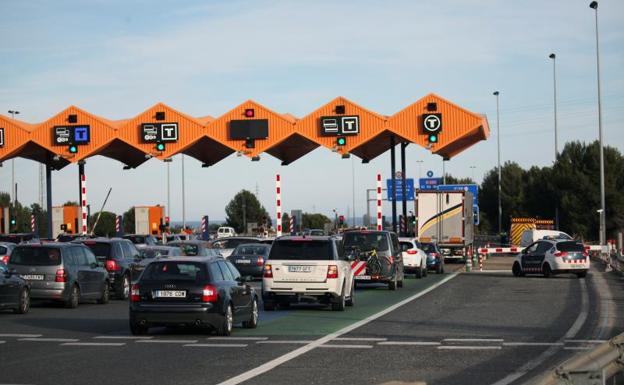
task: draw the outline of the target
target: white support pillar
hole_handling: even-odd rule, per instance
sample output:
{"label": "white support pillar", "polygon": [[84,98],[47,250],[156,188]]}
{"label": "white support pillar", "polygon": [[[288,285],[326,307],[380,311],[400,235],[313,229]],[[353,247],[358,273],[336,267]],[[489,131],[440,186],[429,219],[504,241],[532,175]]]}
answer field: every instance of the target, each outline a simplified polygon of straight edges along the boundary
{"label": "white support pillar", "polygon": [[278,237],[282,235],[282,217],[281,194],[281,181],[280,176],[278,173],[276,176],[276,234]]}
{"label": "white support pillar", "polygon": [[383,230],[382,211],[382,183],[381,174],[377,174],[377,230],[379,231]]}

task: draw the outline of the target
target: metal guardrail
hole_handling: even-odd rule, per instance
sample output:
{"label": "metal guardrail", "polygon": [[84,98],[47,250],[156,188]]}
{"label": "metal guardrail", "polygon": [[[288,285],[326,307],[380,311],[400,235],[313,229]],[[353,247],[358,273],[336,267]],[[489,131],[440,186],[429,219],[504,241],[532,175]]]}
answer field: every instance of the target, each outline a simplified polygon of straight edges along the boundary
{"label": "metal guardrail", "polygon": [[624,333],[623,333],[587,352],[576,356],[559,366],[547,375],[532,383],[532,385],[602,385],[619,373],[624,372]]}

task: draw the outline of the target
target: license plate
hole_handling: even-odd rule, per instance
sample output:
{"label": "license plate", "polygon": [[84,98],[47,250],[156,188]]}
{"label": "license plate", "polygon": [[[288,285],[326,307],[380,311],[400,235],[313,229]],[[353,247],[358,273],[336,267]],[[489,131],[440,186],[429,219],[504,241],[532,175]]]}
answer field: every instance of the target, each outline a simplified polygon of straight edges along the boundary
{"label": "license plate", "polygon": [[247,259],[239,259],[235,262],[238,264],[250,264],[251,262],[251,260]]}
{"label": "license plate", "polygon": [[354,277],[357,280],[371,280],[371,276],[369,275],[359,275]]}
{"label": "license plate", "polygon": [[571,267],[573,269],[583,269],[586,267],[582,264],[571,264],[570,268]]}
{"label": "license plate", "polygon": [[287,270],[291,273],[311,273],[312,271],[312,266],[289,266]]}
{"label": "license plate", "polygon": [[186,291],[182,290],[157,290],[159,291],[155,291],[155,297],[160,298],[185,298],[186,296]]}
{"label": "license plate", "polygon": [[29,275],[22,275],[22,278],[26,280],[44,280],[44,275],[35,275],[31,274]]}

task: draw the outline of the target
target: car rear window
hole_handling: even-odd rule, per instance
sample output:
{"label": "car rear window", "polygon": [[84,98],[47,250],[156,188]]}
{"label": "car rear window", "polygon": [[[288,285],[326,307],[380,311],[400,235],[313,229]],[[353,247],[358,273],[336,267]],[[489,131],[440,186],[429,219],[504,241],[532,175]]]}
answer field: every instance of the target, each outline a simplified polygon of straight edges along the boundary
{"label": "car rear window", "polygon": [[196,281],[205,280],[207,277],[205,266],[204,264],[195,262],[167,261],[161,262],[153,262],[149,264],[142,275],[141,280],[158,281]]}
{"label": "car rear window", "polygon": [[414,248],[414,245],[410,242],[400,242],[400,246],[402,251],[406,251]]}
{"label": "car rear window", "polygon": [[110,243],[88,242],[84,242],[85,245],[90,248],[93,253],[100,259],[104,258],[108,258],[111,254],[111,245]]}
{"label": "car rear window", "polygon": [[265,246],[238,246],[235,250],[233,254],[238,255],[264,255],[268,254],[269,247]]}
{"label": "car rear window", "polygon": [[559,242],[556,244],[556,248],[560,251],[575,252],[584,252],[584,245],[576,242]]}
{"label": "car rear window", "polygon": [[327,241],[299,240],[281,240],[274,242],[270,252],[269,260],[334,260],[333,255],[332,242],[328,240]]}
{"label": "car rear window", "polygon": [[169,250],[165,249],[164,250],[158,249],[159,250],[151,249],[144,249],[142,255],[143,253],[143,258],[154,258],[160,256],[168,256],[169,254]]}
{"label": "car rear window", "polygon": [[374,249],[377,251],[387,251],[389,247],[387,239],[389,237],[384,233],[369,233],[349,232],[344,234],[344,246],[345,250],[356,248],[360,249],[362,251],[370,251]]}
{"label": "car rear window", "polygon": [[422,246],[422,250],[427,253],[432,253],[436,252],[436,249],[434,244],[428,243],[422,243],[421,246]]}
{"label": "car rear window", "polygon": [[56,266],[61,264],[61,250],[57,248],[41,247],[19,247],[14,249],[10,259],[9,263],[17,265],[42,266]]}
{"label": "car rear window", "polygon": [[3,246],[0,246],[0,254],[5,255],[9,252],[8,251],[7,247]]}

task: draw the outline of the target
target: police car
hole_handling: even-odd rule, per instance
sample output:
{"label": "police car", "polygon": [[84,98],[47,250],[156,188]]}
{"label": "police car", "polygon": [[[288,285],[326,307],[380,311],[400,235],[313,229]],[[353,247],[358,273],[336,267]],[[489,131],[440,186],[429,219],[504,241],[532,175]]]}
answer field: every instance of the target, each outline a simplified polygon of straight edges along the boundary
{"label": "police car", "polygon": [[512,269],[514,276],[518,277],[527,274],[542,274],[546,277],[550,277],[556,274],[569,273],[575,274],[580,278],[584,278],[590,266],[589,256],[582,243],[570,240],[543,239],[531,244],[526,248],[515,258]]}

